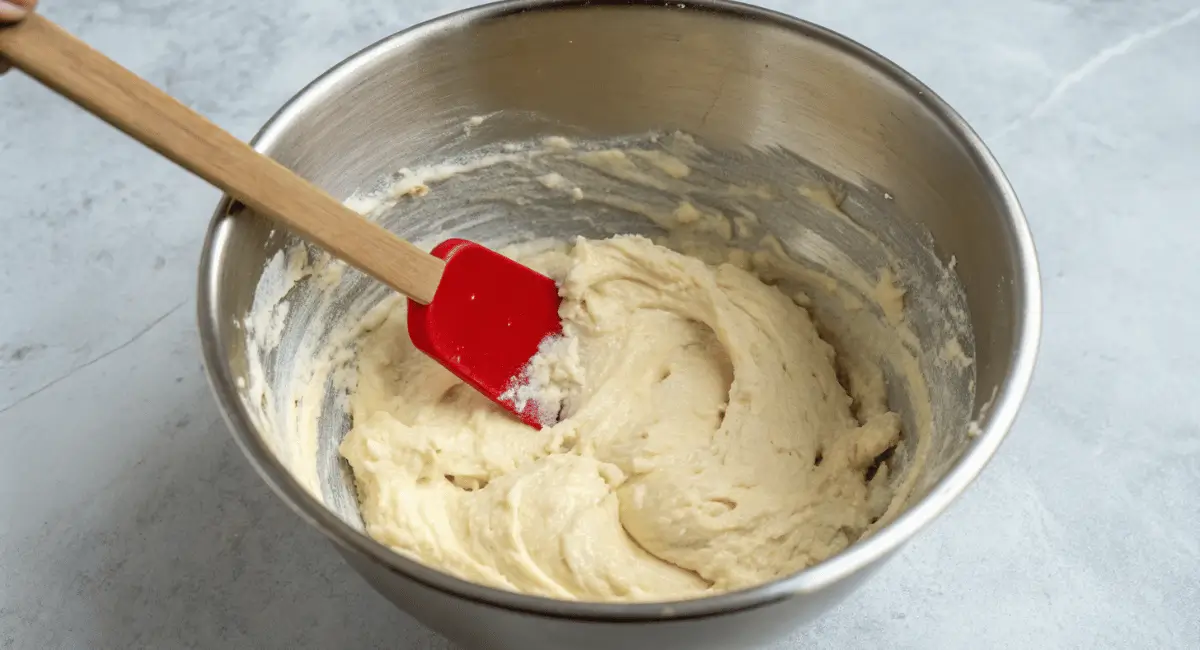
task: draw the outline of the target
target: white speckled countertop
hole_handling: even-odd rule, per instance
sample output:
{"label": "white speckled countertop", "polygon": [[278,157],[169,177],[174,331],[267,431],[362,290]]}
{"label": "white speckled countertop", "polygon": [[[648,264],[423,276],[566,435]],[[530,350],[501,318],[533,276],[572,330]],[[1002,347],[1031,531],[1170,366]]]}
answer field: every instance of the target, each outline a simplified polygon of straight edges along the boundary
{"label": "white speckled countertop", "polygon": [[[967,495],[839,609],[775,648],[1196,648],[1200,642],[1200,404],[1200,284],[1194,254],[1200,250],[1200,9],[1193,0],[1024,0],[960,3],[926,0],[892,3],[781,0],[764,4],[835,28],[889,56],[933,87],[978,129],[1006,168],[1028,212],[1044,269],[1045,335],[1037,378],[1021,418],[999,455]],[[204,229],[218,193],[15,72],[0,80],[0,431],[5,496],[0,502],[0,648],[447,648],[447,643],[398,612],[372,590],[260,481],[228,435],[203,377],[194,318],[195,269]],[[285,99],[325,68],[381,36],[469,3],[443,0],[207,0],[43,0],[45,14],[242,137],[249,137]]]}

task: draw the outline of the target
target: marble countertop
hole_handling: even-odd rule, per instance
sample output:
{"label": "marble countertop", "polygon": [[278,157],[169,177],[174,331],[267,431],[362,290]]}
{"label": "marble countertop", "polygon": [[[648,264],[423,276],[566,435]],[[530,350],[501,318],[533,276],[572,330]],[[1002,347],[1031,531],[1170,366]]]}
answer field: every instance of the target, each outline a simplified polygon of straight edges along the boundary
{"label": "marble countertop", "polygon": [[[997,457],[963,498],[839,609],[775,648],[1184,648],[1200,643],[1200,404],[1191,400],[1200,390],[1200,268],[1191,256],[1200,249],[1200,85],[1200,9],[1193,0],[1023,0],[962,3],[922,0],[899,3],[808,0],[764,3],[839,30],[898,61],[956,106],[984,137],[1009,174],[1028,212],[1044,269],[1045,335],[1036,381],[1017,426]],[[218,193],[22,76],[12,73],[0,81],[0,427],[5,498],[0,501],[0,648],[448,648],[378,596],[263,485],[228,435],[203,376],[194,317],[195,268],[206,224]],[[44,13],[240,136],[249,137],[284,100],[329,65],[388,33],[469,3],[439,0],[207,0],[43,0]]]}

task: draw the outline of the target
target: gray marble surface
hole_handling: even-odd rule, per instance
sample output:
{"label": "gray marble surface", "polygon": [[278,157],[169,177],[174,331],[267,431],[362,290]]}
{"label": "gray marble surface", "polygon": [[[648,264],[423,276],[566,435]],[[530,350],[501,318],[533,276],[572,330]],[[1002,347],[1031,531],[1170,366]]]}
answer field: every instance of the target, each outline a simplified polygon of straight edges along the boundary
{"label": "gray marble surface", "polygon": [[[1192,400],[1200,390],[1200,269],[1192,256],[1200,247],[1200,9],[1193,0],[829,1],[770,1],[772,7],[826,24],[877,49],[918,75],[964,114],[998,155],[1026,206],[1045,270],[1045,338],[1036,382],[1017,426],[996,460],[960,502],[915,540],[862,591],[818,623],[775,648],[1200,648],[1200,407]],[[7,648],[446,648],[448,644],[393,609],[340,561],[325,541],[283,506],[255,475],[227,433],[202,375],[194,316],[195,262],[216,192],[17,73],[0,80],[0,428],[4,497],[0,502],[0,646]],[[117,0],[43,0],[45,14],[242,137],[248,137],[294,91],[337,60],[389,33],[468,3],[437,0]]]}

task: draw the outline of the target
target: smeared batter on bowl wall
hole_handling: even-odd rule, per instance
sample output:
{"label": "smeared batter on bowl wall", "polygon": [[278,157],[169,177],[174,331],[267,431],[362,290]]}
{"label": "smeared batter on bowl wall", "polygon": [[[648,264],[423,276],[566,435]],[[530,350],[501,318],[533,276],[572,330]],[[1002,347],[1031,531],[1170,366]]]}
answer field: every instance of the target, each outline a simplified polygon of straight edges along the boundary
{"label": "smeared batter on bowl wall", "polygon": [[[277,413],[265,409],[294,473],[338,512],[345,510],[320,449],[344,409],[353,423],[339,449],[353,468],[363,526],[370,535],[404,554],[464,578],[496,587],[559,598],[593,600],[666,600],[701,596],[783,577],[836,553],[896,516],[919,485],[935,420],[924,372],[965,374],[969,369],[970,336],[951,282],[919,307],[931,310],[937,332],[915,332],[905,320],[907,266],[890,255],[887,246],[843,211],[845,191],[815,175],[728,183],[722,169],[705,166],[705,150],[684,135],[617,146],[578,146],[557,137],[532,150],[514,147],[464,161],[399,174],[397,182],[350,204],[378,218],[397,206],[411,223],[444,192],[509,203],[535,220],[542,210],[631,215],[653,222],[658,231],[649,238],[525,242],[504,251],[561,281],[567,341],[553,367],[565,418],[540,432],[520,424],[411,347],[404,326],[403,302],[395,297],[353,302],[330,332],[302,339],[285,358],[301,357]],[[788,232],[765,227],[755,212],[798,201],[837,225],[832,230]],[[318,314],[339,300],[326,277],[344,283],[363,282],[322,256],[312,255],[312,269],[302,268],[322,293],[313,310]],[[964,354],[947,362],[936,352],[961,340]],[[276,329],[248,322],[252,341]],[[779,237],[802,250],[806,262],[796,262]],[[852,241],[867,242],[869,253],[846,251]]]}

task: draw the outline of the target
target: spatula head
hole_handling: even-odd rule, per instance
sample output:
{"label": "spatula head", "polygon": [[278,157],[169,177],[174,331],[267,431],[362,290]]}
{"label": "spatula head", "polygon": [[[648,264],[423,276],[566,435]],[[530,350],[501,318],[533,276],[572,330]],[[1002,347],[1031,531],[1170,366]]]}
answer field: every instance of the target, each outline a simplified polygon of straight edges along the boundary
{"label": "spatula head", "polygon": [[532,426],[542,428],[536,400],[528,400],[521,409],[502,395],[521,374],[545,338],[562,333],[558,311],[560,300],[557,287],[553,280],[479,244],[460,239],[450,239],[433,248],[432,254],[447,262],[432,302],[426,306],[409,299],[408,328],[413,344],[476,389]]}

